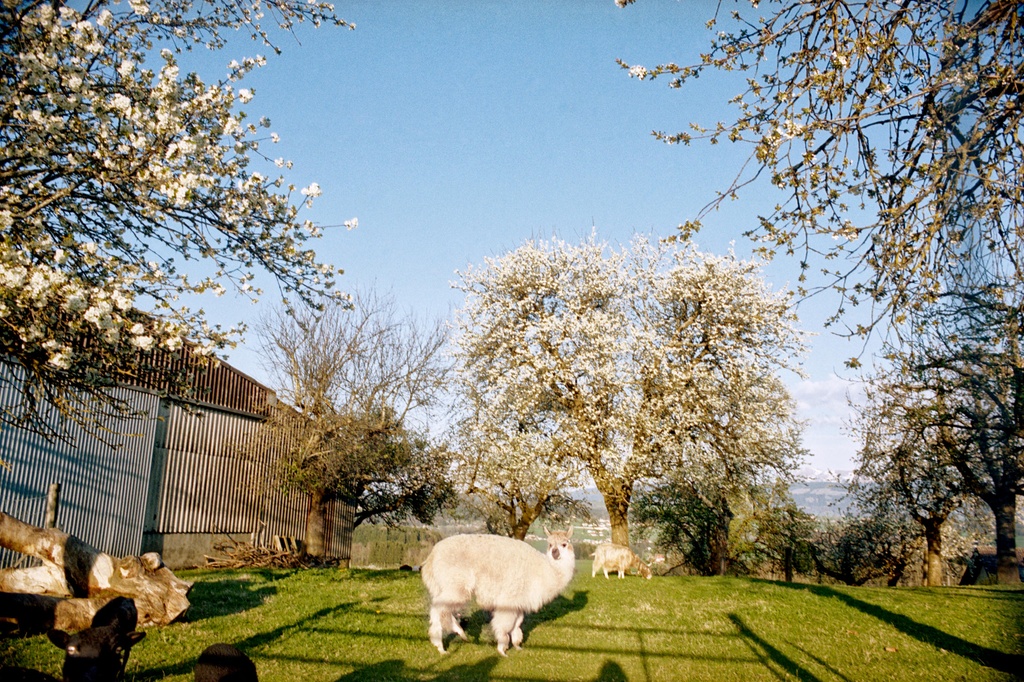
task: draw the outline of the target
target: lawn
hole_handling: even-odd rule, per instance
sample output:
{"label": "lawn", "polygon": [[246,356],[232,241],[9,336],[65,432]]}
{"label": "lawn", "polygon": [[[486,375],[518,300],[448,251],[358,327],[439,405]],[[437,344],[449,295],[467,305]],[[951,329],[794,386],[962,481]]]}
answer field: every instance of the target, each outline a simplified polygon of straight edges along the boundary
{"label": "lawn", "polygon": [[[1024,674],[1024,589],[988,587],[890,589],[833,587],[729,578],[591,579],[589,562],[579,562],[579,572],[562,597],[525,621],[525,647],[503,659],[496,654],[483,613],[467,613],[470,642],[448,641],[450,652],[441,657],[426,639],[426,594],[417,573],[397,571],[331,570],[181,571],[178,575],[196,582],[190,596],[193,606],[184,622],[153,630],[132,651],[127,681],[189,681],[200,650],[217,641],[231,642],[253,657],[263,682],[324,682],[404,680],[634,680],[1012,680]],[[41,637],[0,640],[0,663],[29,666],[59,675],[61,653]]]}

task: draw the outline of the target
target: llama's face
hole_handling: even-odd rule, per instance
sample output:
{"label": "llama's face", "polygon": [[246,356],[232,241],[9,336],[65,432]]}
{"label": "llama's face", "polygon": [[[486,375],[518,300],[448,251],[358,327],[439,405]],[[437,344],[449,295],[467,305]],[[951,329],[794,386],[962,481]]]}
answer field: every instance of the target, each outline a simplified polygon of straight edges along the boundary
{"label": "llama's face", "polygon": [[561,561],[566,560],[571,561],[575,561],[574,550],[570,540],[572,533],[572,527],[566,532],[559,531],[553,532],[548,531],[547,537],[548,547],[548,555],[555,561]]}

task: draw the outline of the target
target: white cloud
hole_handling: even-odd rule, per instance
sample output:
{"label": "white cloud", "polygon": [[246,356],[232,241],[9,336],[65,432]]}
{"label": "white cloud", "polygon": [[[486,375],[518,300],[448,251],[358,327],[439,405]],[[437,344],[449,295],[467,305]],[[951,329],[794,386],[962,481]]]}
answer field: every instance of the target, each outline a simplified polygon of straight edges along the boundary
{"label": "white cloud", "polygon": [[790,386],[790,392],[797,405],[797,417],[806,422],[804,445],[811,453],[810,463],[819,468],[840,471],[848,471],[854,468],[854,460],[859,444],[848,434],[846,428],[853,414],[848,398],[859,400],[863,390],[859,383],[833,376],[823,380],[806,380],[795,382]]}

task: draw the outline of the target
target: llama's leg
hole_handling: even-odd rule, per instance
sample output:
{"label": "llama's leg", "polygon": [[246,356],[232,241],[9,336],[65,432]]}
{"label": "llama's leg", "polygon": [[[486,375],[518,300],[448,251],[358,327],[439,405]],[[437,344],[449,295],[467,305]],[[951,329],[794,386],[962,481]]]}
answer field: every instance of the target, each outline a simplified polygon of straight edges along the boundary
{"label": "llama's leg", "polygon": [[457,635],[461,639],[468,642],[468,637],[465,632],[460,623],[460,612],[453,610],[449,611],[450,617],[449,629]]}
{"label": "llama's leg", "polygon": [[623,579],[625,571],[622,569],[621,568],[618,572],[618,575],[619,579]]}
{"label": "llama's leg", "polygon": [[592,563],[592,578],[596,576],[596,573],[599,567],[598,566],[597,562]]}
{"label": "llama's leg", "polygon": [[604,576],[607,580],[609,577],[608,570],[606,566],[603,570]]}
{"label": "llama's leg", "polygon": [[450,619],[450,612],[445,606],[437,604],[432,604],[430,610],[430,616],[429,637],[430,641],[439,651],[442,654],[446,653],[443,645],[444,625],[445,621]]}
{"label": "llama's leg", "polygon": [[493,612],[491,620],[491,627],[497,642],[497,648],[498,652],[501,656],[505,656],[510,643],[513,629],[516,627],[516,622],[518,615],[517,611],[498,609]]}
{"label": "llama's leg", "polygon": [[523,632],[521,628],[525,614],[521,612],[519,612],[516,619],[515,624],[510,636],[512,646],[514,646],[517,650],[522,648],[523,636]]}

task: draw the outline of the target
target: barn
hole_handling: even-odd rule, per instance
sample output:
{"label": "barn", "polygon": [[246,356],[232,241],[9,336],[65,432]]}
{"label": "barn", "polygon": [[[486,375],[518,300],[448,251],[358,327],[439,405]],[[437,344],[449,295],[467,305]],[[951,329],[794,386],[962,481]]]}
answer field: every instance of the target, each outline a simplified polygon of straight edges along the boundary
{"label": "barn", "polygon": [[[276,485],[273,473],[278,454],[269,438],[259,438],[266,410],[277,401],[273,391],[224,362],[200,369],[183,365],[190,373],[190,397],[169,397],[157,386],[131,385],[112,389],[141,416],[126,423],[127,419],[110,417],[109,436],[100,439],[73,425],[66,426],[67,439],[49,440],[34,432],[14,427],[0,429],[0,459],[9,466],[0,468],[0,510],[32,525],[45,526],[48,492],[59,491],[56,526],[113,556],[137,555],[157,550],[171,569],[199,566],[226,537],[267,547],[303,538],[309,502],[308,495]],[[350,557],[354,510],[338,501],[329,511],[326,554],[346,566]],[[0,567],[12,566],[26,560],[22,555],[0,549]],[[10,381],[0,381],[0,407],[16,400]],[[180,355],[166,356],[165,363],[186,363]],[[59,425],[60,417],[54,410],[46,418]]]}

